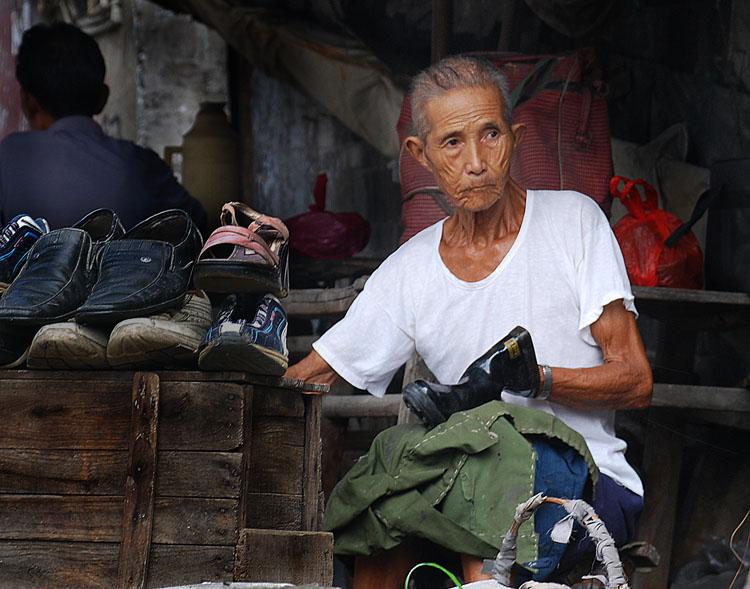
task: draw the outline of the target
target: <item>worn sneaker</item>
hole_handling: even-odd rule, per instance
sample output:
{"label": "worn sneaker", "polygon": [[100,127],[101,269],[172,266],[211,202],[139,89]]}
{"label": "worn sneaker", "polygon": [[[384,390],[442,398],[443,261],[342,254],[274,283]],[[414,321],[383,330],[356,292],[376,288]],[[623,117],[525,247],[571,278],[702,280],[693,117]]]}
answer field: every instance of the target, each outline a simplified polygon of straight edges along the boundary
{"label": "worn sneaker", "polygon": [[107,346],[107,358],[110,365],[117,368],[131,367],[138,368],[195,365],[197,361],[197,349],[211,325],[212,317],[210,300],[203,291],[190,291],[181,306],[149,317],[127,319],[117,324],[112,331]]}
{"label": "worn sneaker", "polygon": [[46,220],[42,218],[33,219],[27,215],[16,215],[5,227],[0,234],[0,292],[6,289],[20,271],[26,259],[31,248],[42,235],[49,232],[49,226]]}
{"label": "worn sneaker", "polygon": [[109,330],[100,328],[76,324],[74,320],[70,319],[66,322],[62,322],[45,325],[39,329],[31,343],[26,361],[28,368],[35,369],[72,369],[76,370],[85,369],[99,369],[108,368],[106,353]]}
{"label": "worn sneaker", "polygon": [[199,348],[199,367],[204,370],[239,370],[253,373],[280,376],[285,372],[288,365],[287,332],[287,319],[286,314],[278,299],[274,295],[268,294],[259,299],[249,294],[230,294],[222,303],[218,315]]}

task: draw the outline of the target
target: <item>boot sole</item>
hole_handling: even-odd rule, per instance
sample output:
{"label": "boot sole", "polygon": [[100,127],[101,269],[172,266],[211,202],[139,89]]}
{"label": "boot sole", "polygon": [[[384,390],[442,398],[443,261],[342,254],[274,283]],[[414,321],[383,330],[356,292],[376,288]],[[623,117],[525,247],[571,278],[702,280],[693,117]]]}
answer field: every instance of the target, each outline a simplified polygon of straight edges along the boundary
{"label": "boot sole", "polygon": [[413,391],[408,385],[402,390],[402,397],[405,404],[422,422],[429,430],[446,421],[445,417],[437,408],[435,404],[417,391]]}
{"label": "boot sole", "polygon": [[280,298],[287,297],[288,291],[284,285],[288,283],[288,268],[275,271],[265,269],[239,262],[212,262],[204,261],[197,264],[193,276],[193,281],[196,287],[208,292],[223,293],[271,293]]}
{"label": "boot sole", "polygon": [[200,352],[198,362],[200,369],[208,371],[223,371],[227,370],[279,376],[283,375],[288,366],[288,358],[279,352],[254,344],[249,344],[236,335],[232,337],[223,334],[205,346]]}

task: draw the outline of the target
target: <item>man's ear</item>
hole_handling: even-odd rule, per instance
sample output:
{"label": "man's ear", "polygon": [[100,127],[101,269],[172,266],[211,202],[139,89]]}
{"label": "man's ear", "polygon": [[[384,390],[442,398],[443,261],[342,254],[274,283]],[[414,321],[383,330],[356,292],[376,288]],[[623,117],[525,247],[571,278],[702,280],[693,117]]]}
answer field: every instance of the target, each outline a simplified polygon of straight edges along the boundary
{"label": "man's ear", "polygon": [[525,133],[527,127],[525,123],[521,122],[517,122],[519,123],[515,123],[510,127],[513,133],[515,138],[515,146],[518,146],[521,142]]}
{"label": "man's ear", "polygon": [[40,104],[33,94],[21,88],[20,93],[22,111],[28,122],[32,130],[45,130],[54,120]]}
{"label": "man's ear", "polygon": [[428,170],[431,170],[425,154],[425,146],[423,141],[418,136],[410,136],[406,138],[404,143],[406,148],[415,160]]}
{"label": "man's ear", "polygon": [[100,97],[96,109],[93,114],[96,115],[100,114],[104,108],[107,102],[110,92],[109,87],[103,83]]}

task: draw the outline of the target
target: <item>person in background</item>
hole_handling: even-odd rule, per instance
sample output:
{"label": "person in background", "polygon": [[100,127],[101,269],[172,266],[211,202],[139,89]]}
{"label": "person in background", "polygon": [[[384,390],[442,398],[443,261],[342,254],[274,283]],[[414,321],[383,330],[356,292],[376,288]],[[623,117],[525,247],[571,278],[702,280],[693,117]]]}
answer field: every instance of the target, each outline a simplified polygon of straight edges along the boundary
{"label": "person in background", "polygon": [[155,152],[128,141],[107,136],[93,117],[102,111],[109,96],[109,89],[105,82],[105,62],[96,41],[73,25],[59,22],[52,24],[37,24],[24,32],[16,59],[16,77],[19,82],[22,108],[32,131],[12,133],[0,142],[0,225],[4,226],[18,214],[45,218],[52,229],[71,226],[95,208],[108,208],[116,212],[127,229],[155,213],[172,208],[185,209],[200,229],[206,228],[206,214],[200,202],[189,194],[175,178],[171,169]]}

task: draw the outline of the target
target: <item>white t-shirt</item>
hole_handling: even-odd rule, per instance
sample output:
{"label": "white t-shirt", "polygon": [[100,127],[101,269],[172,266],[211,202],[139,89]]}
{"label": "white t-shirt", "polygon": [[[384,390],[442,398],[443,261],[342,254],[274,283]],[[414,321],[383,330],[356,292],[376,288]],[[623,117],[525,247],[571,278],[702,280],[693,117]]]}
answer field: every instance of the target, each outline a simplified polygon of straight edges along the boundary
{"label": "white t-shirt", "polygon": [[[466,368],[517,325],[526,328],[532,336],[538,363],[573,369],[601,365],[604,358],[589,329],[602,313],[604,305],[621,298],[628,310],[636,313],[633,297],[619,246],[603,213],[592,199],[574,191],[528,191],[524,217],[517,238],[504,259],[489,276],[478,282],[464,282],[448,271],[439,254],[443,220],[418,233],[384,261],[372,275],[344,318],[314,343],[314,349],[351,385],[382,397],[395,372],[417,351],[438,380],[446,385],[456,383]],[[624,457],[626,443],[614,435],[614,410],[575,407],[503,394],[503,400],[537,408],[552,413],[584,436],[599,470],[639,495],[643,494],[642,482]]]}

